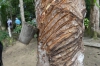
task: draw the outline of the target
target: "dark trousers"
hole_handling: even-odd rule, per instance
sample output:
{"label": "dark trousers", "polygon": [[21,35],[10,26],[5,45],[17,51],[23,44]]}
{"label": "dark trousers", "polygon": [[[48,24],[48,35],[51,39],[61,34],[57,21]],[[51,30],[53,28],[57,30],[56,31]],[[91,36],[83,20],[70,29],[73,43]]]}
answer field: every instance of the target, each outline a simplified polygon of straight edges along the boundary
{"label": "dark trousers", "polygon": [[0,40],[0,66],[3,66],[2,57],[3,45]]}

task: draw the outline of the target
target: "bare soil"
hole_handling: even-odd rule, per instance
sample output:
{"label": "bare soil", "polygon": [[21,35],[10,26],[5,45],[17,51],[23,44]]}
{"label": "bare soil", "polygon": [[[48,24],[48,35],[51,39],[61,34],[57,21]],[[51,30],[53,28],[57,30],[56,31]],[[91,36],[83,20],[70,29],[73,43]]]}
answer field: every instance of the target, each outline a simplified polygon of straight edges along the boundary
{"label": "bare soil", "polygon": [[[92,46],[85,46],[85,51],[84,55],[85,53],[84,66],[100,66],[100,47],[97,48],[96,46],[92,47],[94,46],[90,47]],[[99,38],[96,40],[88,38],[84,38],[83,42],[84,41],[86,43],[90,43],[91,45],[99,43],[97,44],[100,44],[100,38]]]}
{"label": "bare soil", "polygon": [[84,66],[100,66],[100,48],[89,47],[85,47],[85,53]]}
{"label": "bare soil", "polygon": [[[12,46],[10,46],[5,50],[3,52],[3,62],[4,66],[36,66],[37,60],[37,43],[36,39],[33,39],[30,43],[29,45],[25,45],[21,43],[18,41]],[[85,46],[84,45],[85,50],[84,54],[85,52],[84,66],[100,66],[100,48]],[[84,40],[88,40],[90,41],[86,41],[89,42],[93,43],[92,42],[92,41],[95,42],[99,42],[99,39],[98,41],[94,41],[92,40],[86,39]]]}
{"label": "bare soil", "polygon": [[36,66],[37,60],[37,44],[36,39],[34,39],[29,43],[31,44],[27,45],[23,44],[18,41],[17,41],[15,45],[14,43],[14,45],[9,47],[5,50],[3,52],[3,62],[4,66]]}

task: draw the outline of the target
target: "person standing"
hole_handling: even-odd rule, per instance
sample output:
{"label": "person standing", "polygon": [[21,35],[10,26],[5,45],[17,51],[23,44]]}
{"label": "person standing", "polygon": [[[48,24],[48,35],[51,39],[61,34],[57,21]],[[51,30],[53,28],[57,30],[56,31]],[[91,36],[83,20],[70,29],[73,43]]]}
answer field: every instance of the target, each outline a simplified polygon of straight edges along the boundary
{"label": "person standing", "polygon": [[20,25],[21,23],[21,21],[17,18],[16,17],[15,23],[16,25]]}
{"label": "person standing", "polygon": [[12,20],[9,18],[7,22],[9,28],[10,27],[11,29],[12,24]]}
{"label": "person standing", "polygon": [[9,28],[12,28],[12,20],[9,18],[7,22],[8,26],[8,30],[10,38],[12,36],[11,33],[11,29]]}

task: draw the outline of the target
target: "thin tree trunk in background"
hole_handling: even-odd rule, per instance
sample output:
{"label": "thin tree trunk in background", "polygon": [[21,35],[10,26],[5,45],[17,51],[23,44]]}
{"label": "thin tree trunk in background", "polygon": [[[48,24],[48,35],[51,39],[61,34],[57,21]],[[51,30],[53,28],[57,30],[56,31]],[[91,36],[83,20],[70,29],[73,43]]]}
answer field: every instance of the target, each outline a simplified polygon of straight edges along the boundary
{"label": "thin tree trunk in background", "polygon": [[[99,30],[99,8],[96,4],[95,2],[94,4],[94,0],[91,0],[93,5],[94,6],[91,6],[90,16],[90,20],[92,28],[92,29],[94,32],[94,38],[97,38],[97,33]],[[99,0],[95,1],[99,4]]]}
{"label": "thin tree trunk in background", "polygon": [[82,38],[84,29],[83,22],[84,17],[86,12],[86,9],[84,0],[35,0],[36,2],[36,16],[38,24],[39,33],[38,42],[38,61],[37,66],[83,66],[83,62],[84,56],[83,51]]}
{"label": "thin tree trunk in background", "polygon": [[24,12],[23,4],[23,0],[19,0],[20,6],[20,11],[21,15],[22,25],[25,21]]}
{"label": "thin tree trunk in background", "polygon": [[25,39],[27,38],[22,35],[26,34],[23,32],[27,32],[26,33],[28,32],[24,30],[26,30],[25,27],[25,22],[24,11],[23,4],[23,0],[19,0],[20,8],[21,20],[22,24],[22,28],[20,33],[19,38],[18,40],[23,43],[27,44],[28,43]]}

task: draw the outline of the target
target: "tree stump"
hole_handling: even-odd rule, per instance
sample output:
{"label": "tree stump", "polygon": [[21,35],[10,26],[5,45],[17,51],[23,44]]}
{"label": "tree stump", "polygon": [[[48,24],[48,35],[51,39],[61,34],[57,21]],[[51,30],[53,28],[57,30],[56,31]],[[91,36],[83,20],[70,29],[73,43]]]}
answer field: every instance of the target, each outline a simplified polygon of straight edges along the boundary
{"label": "tree stump", "polygon": [[36,28],[33,26],[27,23],[24,23],[22,27],[20,35],[19,34],[19,39],[18,40],[23,43],[25,44],[29,44],[29,43],[34,36],[34,35],[36,32]]}

